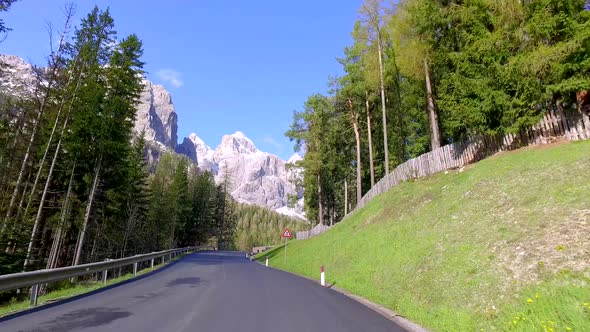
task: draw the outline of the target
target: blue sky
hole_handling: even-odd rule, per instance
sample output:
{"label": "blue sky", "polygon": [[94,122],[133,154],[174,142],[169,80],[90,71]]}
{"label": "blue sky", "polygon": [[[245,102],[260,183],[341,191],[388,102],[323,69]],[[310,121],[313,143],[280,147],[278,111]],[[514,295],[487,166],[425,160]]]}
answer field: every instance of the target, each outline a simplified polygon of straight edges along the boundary
{"label": "blue sky", "polygon": [[[194,132],[213,148],[220,143],[222,136],[240,130],[252,139],[259,149],[273,153],[285,159],[293,154],[293,146],[283,134],[291,124],[293,110],[301,110],[307,96],[316,92],[326,92],[328,77],[341,73],[341,68],[335,59],[351,41],[350,33],[362,0],[334,0],[330,1],[308,0],[273,1],[269,0],[195,1],[167,0],[134,0],[98,1],[75,1],[77,8],[76,23],[96,4],[102,9],[109,7],[120,38],[134,32],[144,41],[144,59],[149,79],[166,87],[171,93],[179,118],[178,141]],[[51,22],[57,29],[62,26],[64,1],[52,0],[19,0],[3,17],[7,25],[14,29],[0,46],[0,53],[17,55],[41,66],[49,50],[47,22]]]}

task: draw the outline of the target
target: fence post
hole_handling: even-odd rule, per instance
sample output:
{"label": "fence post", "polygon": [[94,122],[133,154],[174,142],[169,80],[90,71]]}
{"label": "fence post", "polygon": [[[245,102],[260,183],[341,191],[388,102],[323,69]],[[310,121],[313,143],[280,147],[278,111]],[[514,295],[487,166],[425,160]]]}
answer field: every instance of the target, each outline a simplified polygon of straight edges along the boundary
{"label": "fence post", "polygon": [[30,306],[36,306],[38,301],[38,295],[39,285],[37,284],[38,285],[34,285],[31,287]]}
{"label": "fence post", "polygon": [[137,275],[137,271],[138,263],[136,262],[134,263],[133,264],[133,272],[134,276]]}

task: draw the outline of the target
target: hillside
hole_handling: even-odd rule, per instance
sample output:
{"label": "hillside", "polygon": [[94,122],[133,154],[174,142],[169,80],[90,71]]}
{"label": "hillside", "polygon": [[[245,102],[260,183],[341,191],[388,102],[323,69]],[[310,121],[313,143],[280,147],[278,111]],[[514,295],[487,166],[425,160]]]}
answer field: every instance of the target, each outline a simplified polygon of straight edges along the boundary
{"label": "hillside", "polygon": [[495,156],[464,169],[404,183],[372,201],[365,207],[319,237],[290,243],[287,264],[283,264],[282,250],[274,250],[260,257],[270,256],[271,265],[316,278],[321,265],[325,265],[328,282],[384,305],[420,324],[435,331],[581,331],[590,328],[590,182],[586,176],[590,162],[590,141],[528,148]]}
{"label": "hillside", "polygon": [[238,250],[249,251],[255,246],[275,245],[281,244],[282,240],[281,235],[286,228],[289,228],[293,233],[310,227],[308,221],[282,214],[256,205],[238,204],[235,212],[237,220],[235,234],[235,244]]}

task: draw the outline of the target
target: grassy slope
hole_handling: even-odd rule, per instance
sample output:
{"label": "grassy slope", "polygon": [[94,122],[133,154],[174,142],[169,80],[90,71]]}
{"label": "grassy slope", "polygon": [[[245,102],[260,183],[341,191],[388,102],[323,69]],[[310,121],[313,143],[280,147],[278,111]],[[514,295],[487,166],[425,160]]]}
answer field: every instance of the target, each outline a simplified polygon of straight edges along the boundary
{"label": "grassy slope", "polygon": [[590,330],[590,183],[588,176],[590,161],[590,141],[549,147],[534,147],[489,158],[460,172],[456,171],[402,184],[372,201],[368,206],[319,237],[303,241],[293,241],[289,244],[287,265],[283,264],[283,252],[281,248],[265,253],[258,258],[270,256],[270,265],[318,278],[320,265],[325,265],[328,282],[380,303],[434,331],[570,331]]}

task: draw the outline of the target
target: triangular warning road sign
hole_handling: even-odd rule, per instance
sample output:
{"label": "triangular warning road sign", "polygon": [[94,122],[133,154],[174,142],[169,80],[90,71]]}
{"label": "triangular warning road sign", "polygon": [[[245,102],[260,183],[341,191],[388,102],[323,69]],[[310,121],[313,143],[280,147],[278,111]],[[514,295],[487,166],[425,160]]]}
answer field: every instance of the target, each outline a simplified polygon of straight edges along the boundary
{"label": "triangular warning road sign", "polygon": [[286,228],[282,235],[282,237],[287,238],[291,238],[292,236],[288,228]]}

